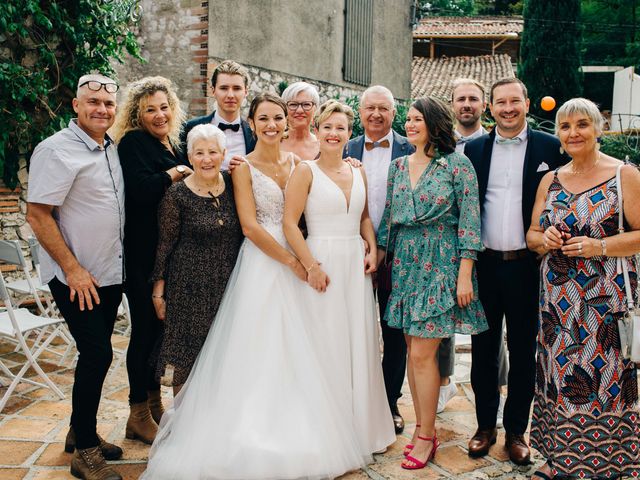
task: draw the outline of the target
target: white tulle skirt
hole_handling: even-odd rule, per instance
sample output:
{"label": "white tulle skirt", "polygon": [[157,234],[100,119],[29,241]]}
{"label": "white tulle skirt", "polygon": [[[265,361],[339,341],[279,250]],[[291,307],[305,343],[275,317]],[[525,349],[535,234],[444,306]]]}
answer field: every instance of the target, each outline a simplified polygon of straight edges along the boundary
{"label": "white tulle skirt", "polygon": [[361,445],[361,435],[356,433],[352,406],[347,407],[344,393],[333,391],[338,384],[330,380],[335,363],[323,364],[324,353],[317,350],[324,341],[313,337],[315,329],[301,299],[301,292],[308,288],[284,266],[263,254],[250,240],[245,240],[212,328],[188,379],[171,409],[164,415],[158,435],[151,449],[149,463],[142,479],[234,480],[319,479],[332,478],[361,467],[370,461],[371,447]]}

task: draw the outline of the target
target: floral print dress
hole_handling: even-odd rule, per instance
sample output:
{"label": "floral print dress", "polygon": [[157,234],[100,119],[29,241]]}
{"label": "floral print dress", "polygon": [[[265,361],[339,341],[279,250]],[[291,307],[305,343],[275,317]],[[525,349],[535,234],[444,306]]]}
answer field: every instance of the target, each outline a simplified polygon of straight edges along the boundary
{"label": "floral print dress", "polygon": [[[635,364],[621,358],[617,319],[626,311],[623,274],[617,271],[617,258],[598,256],[588,258],[568,257],[558,251],[546,254],[541,265],[540,318],[535,395],[531,434],[532,445],[551,463],[555,475],[573,478],[603,479],[640,476],[639,460],[640,448],[637,404],[638,390]],[[615,177],[576,195],[568,191],[560,183],[556,172],[548,191],[546,203],[540,222],[544,230],[552,225],[573,235],[600,239],[617,234],[619,212]],[[637,292],[637,268],[634,260],[625,258],[629,266],[632,291]]]}
{"label": "floral print dress", "polygon": [[447,155],[437,154],[426,168],[412,190],[410,181],[408,157],[401,157],[393,161],[389,169],[386,204],[378,235],[378,246],[387,251],[387,258],[392,257],[392,288],[384,318],[391,327],[403,329],[408,335],[427,338],[439,338],[452,337],[455,333],[476,334],[488,329],[483,309],[477,297],[477,285],[474,271],[473,280],[475,298],[468,307],[460,308],[457,303],[457,279],[461,258],[476,259],[478,251],[482,250],[480,230],[480,208],[476,173],[471,163],[464,155],[455,152]]}

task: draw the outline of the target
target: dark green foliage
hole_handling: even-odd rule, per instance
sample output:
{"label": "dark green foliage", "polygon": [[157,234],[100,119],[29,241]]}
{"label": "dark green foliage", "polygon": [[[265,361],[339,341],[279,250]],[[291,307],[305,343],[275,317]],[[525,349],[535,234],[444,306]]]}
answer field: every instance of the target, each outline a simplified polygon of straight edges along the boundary
{"label": "dark green foliage", "polygon": [[521,62],[518,69],[518,75],[528,87],[531,104],[531,112],[544,118],[553,118],[555,112],[544,112],[540,107],[541,98],[548,95],[554,97],[559,107],[565,100],[582,95],[582,75],[579,69],[581,64],[579,49],[582,31],[579,23],[580,17],[580,0],[524,0],[524,27],[520,52]]}
{"label": "dark green foliage", "polygon": [[125,51],[139,59],[139,49],[135,36],[128,27],[138,19],[139,11],[134,0],[5,0],[0,3],[0,110],[2,114],[0,125],[0,172],[5,183],[12,188],[17,184],[18,157],[22,154],[29,156],[36,144],[64,126],[73,115],[71,101],[75,94],[75,85],[81,75],[94,71],[109,75],[113,74],[111,59],[121,61]]}
{"label": "dark green foliage", "polygon": [[618,134],[604,135],[601,139],[601,150],[602,152],[618,159],[623,160],[628,156],[630,161],[640,166],[640,135],[638,131],[627,134]]}
{"label": "dark green foliage", "polygon": [[585,65],[604,65],[631,66],[640,67],[640,35],[638,29],[638,17],[640,13],[640,0],[582,0],[581,20],[584,27],[584,39],[582,48]]}

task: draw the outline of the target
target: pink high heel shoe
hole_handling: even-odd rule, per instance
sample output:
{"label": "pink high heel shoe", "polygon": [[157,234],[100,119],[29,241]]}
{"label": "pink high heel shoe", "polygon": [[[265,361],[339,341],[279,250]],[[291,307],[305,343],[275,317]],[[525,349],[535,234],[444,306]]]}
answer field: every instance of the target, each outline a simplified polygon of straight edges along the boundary
{"label": "pink high heel shoe", "polygon": [[432,450],[426,460],[423,462],[417,459],[410,455],[406,455],[406,460],[414,463],[414,465],[408,465],[403,462],[400,466],[404,469],[413,470],[421,469],[425,467],[435,456],[437,450],[440,444],[435,433],[433,437],[418,436],[418,439],[425,441],[431,441],[433,444]]}
{"label": "pink high heel shoe", "polygon": [[[404,449],[403,454],[405,457],[410,454],[411,451],[414,447],[414,445],[410,443],[409,443],[405,445]],[[421,426],[420,424],[416,424],[416,425],[415,429],[418,430]]]}

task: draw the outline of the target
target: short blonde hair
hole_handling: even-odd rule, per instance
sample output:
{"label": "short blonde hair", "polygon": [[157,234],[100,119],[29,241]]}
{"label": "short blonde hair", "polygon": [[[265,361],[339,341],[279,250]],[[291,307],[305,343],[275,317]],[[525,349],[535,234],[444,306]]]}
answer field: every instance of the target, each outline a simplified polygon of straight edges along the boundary
{"label": "short blonde hair", "polygon": [[593,123],[597,135],[600,136],[603,131],[605,121],[596,104],[589,99],[578,97],[566,101],[558,110],[556,114],[555,124],[555,132],[558,133],[560,121],[570,116],[577,114],[586,115]]}
{"label": "short blonde hair", "polygon": [[221,150],[226,150],[226,136],[222,130],[216,126],[210,123],[207,124],[201,124],[196,126],[191,129],[187,136],[187,153],[189,156],[192,152],[194,144],[198,141],[203,140],[212,141],[210,140],[215,140]]}
{"label": "short blonde hair", "polygon": [[186,115],[175,92],[171,81],[165,77],[157,76],[152,77],[146,77],[134,82],[129,85],[126,99],[123,105],[119,109],[113,129],[113,137],[117,143],[130,131],[143,129],[141,121],[141,108],[144,102],[151,96],[160,91],[164,92],[167,97],[169,106],[172,112],[172,117],[169,126],[169,139],[172,145],[176,148],[180,148],[180,134],[182,125],[186,119]]}
{"label": "short blonde hair", "polygon": [[314,126],[317,128],[333,114],[336,113],[344,113],[347,117],[349,130],[352,130],[354,121],[354,113],[351,107],[336,100],[330,99],[321,105],[314,119]]}
{"label": "short blonde hair", "polygon": [[454,93],[456,89],[460,86],[465,85],[470,85],[474,86],[480,90],[482,96],[481,100],[484,101],[486,100],[486,87],[480,82],[476,80],[471,78],[466,78],[460,77],[455,79],[451,83],[451,101],[455,100],[454,99]]}

